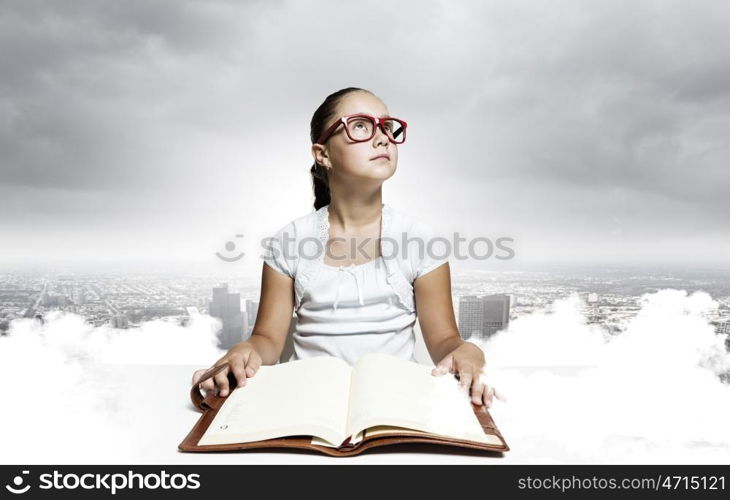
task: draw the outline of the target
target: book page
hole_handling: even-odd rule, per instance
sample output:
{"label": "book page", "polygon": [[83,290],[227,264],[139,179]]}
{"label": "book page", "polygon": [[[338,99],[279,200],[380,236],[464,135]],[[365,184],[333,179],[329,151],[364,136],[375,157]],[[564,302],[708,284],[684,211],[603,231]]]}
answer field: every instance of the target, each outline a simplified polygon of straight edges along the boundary
{"label": "book page", "polygon": [[351,373],[351,367],[342,359],[326,356],[322,356],[273,365],[262,365],[254,376],[248,379],[245,386],[236,388],[228,396],[199,442],[198,445],[240,443],[297,435],[315,436],[334,444],[341,444],[347,436],[345,432]]}
{"label": "book page", "polygon": [[[369,438],[387,436],[393,435],[402,436],[410,435],[415,436],[432,436],[435,434],[422,431],[402,427],[390,426],[376,426],[374,427],[370,427],[364,431],[365,437]],[[497,446],[503,446],[504,444],[503,440],[498,436],[493,434],[485,434],[484,437],[487,443]]]}
{"label": "book page", "polygon": [[[329,442],[319,438],[313,437],[310,442],[317,445],[324,446],[332,448],[340,448],[341,443],[335,444]],[[362,431],[355,436],[350,439],[350,445],[355,445],[361,442],[364,437],[365,431]]]}
{"label": "book page", "polygon": [[373,353],[361,357],[353,367],[347,434],[352,434],[371,427],[382,426],[402,427],[453,438],[494,444],[494,439],[485,435],[472,407],[467,393],[458,388],[458,381],[453,374],[448,373],[440,376],[430,374],[434,367],[405,360],[390,355]]}

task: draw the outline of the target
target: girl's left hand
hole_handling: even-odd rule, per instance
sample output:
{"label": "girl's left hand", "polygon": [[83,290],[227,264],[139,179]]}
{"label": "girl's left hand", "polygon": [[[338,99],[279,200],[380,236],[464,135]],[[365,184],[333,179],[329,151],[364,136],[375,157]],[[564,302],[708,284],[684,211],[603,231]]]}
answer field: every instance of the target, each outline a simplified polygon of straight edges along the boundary
{"label": "girl's left hand", "polygon": [[439,376],[448,373],[453,373],[459,381],[459,386],[466,392],[470,392],[472,403],[478,405],[486,404],[487,409],[491,407],[494,395],[504,402],[504,398],[495,389],[482,382],[480,375],[485,365],[484,353],[478,346],[470,342],[463,342],[460,346],[451,352],[440,361],[432,371],[432,375]]}

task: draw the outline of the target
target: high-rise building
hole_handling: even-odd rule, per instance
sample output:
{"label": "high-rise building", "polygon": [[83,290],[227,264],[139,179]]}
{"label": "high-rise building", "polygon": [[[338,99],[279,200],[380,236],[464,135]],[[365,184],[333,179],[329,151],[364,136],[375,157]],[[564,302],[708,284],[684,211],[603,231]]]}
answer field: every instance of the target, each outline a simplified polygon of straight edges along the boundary
{"label": "high-rise building", "polygon": [[489,337],[495,333],[508,327],[510,304],[510,296],[505,294],[496,294],[484,296],[477,296],[471,295],[460,297],[459,306],[459,330],[463,339],[468,339],[473,336],[482,339]]}
{"label": "high-rise building", "polygon": [[209,304],[209,312],[210,316],[220,319],[222,323],[222,328],[218,333],[218,347],[222,349],[229,349],[237,343],[243,340],[244,330],[244,318],[241,310],[240,297],[240,293],[229,293],[227,283],[223,283],[221,287],[213,287],[213,299]]}
{"label": "high-rise building", "polygon": [[716,333],[721,334],[726,334],[730,335],[730,321],[726,321],[718,324],[716,329]]}
{"label": "high-rise building", "polygon": [[127,316],[121,313],[112,315],[110,319],[110,323],[113,328],[120,329],[125,329],[129,327],[129,322]]}
{"label": "high-rise building", "polygon": [[246,299],[245,301],[246,317],[246,335],[250,336],[252,332],[256,319],[258,311],[259,302],[254,300]]}
{"label": "high-rise building", "polygon": [[473,336],[479,336],[483,334],[483,302],[480,297],[470,295],[460,297],[459,304],[459,318],[458,325],[462,338],[467,339]]}
{"label": "high-rise building", "polygon": [[510,307],[510,296],[505,294],[496,294],[494,295],[489,295],[483,298],[484,302],[484,310],[485,336],[488,337],[500,330],[508,328]]}
{"label": "high-rise building", "polygon": [[727,351],[730,351],[730,321],[724,321],[716,324],[716,334],[722,334],[726,335],[725,340],[725,346]]}
{"label": "high-rise building", "polygon": [[598,294],[593,292],[588,294],[586,311],[587,315],[587,322],[590,324],[596,323],[600,323],[603,318],[600,311],[600,303],[599,299]]}

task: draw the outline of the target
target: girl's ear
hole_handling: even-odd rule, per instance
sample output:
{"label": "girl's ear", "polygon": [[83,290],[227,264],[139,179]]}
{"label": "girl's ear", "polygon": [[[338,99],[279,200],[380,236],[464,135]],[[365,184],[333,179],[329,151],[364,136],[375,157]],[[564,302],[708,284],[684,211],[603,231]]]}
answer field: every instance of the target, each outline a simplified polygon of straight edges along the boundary
{"label": "girl's ear", "polygon": [[331,167],[326,146],[318,144],[312,144],[312,154],[314,161],[322,167],[329,169]]}

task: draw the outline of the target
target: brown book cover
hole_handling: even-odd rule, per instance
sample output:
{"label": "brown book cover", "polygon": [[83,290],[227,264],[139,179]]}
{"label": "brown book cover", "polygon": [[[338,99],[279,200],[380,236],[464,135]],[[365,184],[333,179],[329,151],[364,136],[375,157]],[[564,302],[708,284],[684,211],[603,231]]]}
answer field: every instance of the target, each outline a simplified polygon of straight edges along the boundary
{"label": "brown book cover", "polygon": [[[199,442],[228,398],[236,391],[230,391],[228,396],[222,397],[216,394],[216,390],[208,391],[204,397],[198,385],[227,367],[227,362],[209,369],[191,389],[190,396],[193,404],[202,414],[191,430],[177,448],[183,452],[243,451],[251,449],[284,449],[288,448],[310,450],[337,457],[356,455],[370,448],[408,443],[427,443],[444,446],[465,448],[487,452],[491,455],[497,455],[509,450],[508,445],[485,407],[465,402],[470,405],[482,430],[489,442],[474,441],[424,432],[418,430],[392,426],[378,426],[365,429],[360,439],[353,444],[347,438],[338,448],[317,444],[311,435],[301,435],[281,437],[256,441],[201,445]],[[237,382],[231,371],[227,374],[230,388],[236,388]],[[247,390],[245,386],[234,390]]]}

